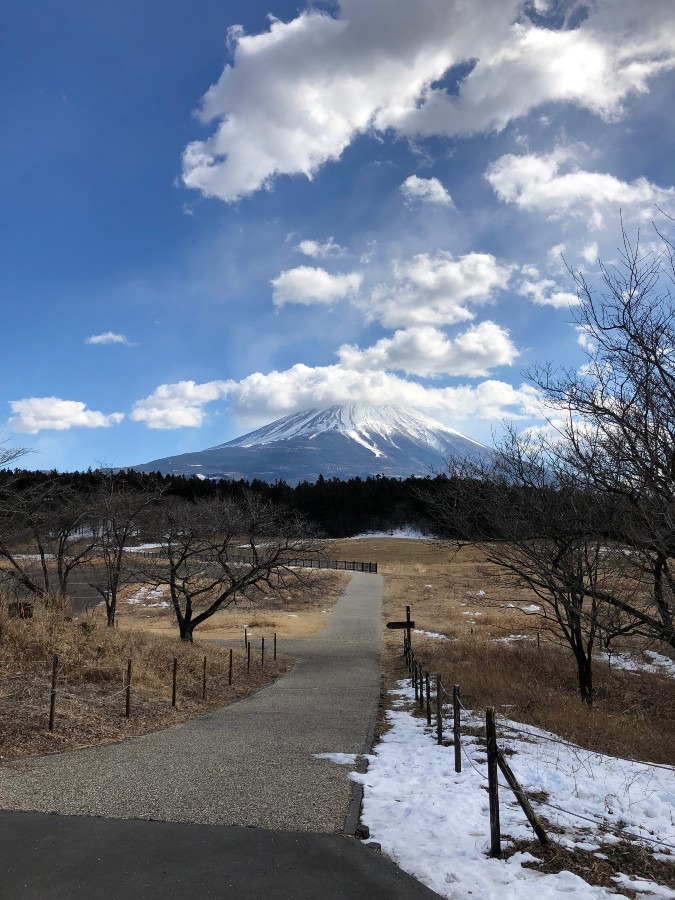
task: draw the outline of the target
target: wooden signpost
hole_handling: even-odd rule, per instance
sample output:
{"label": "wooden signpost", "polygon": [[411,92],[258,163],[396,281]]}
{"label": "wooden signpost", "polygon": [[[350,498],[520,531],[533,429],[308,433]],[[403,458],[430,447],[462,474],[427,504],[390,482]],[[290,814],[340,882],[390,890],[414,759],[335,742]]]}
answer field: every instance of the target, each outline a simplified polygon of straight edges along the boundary
{"label": "wooden signpost", "polygon": [[394,621],[386,623],[386,627],[389,629],[406,629],[407,633],[407,643],[409,647],[411,644],[411,629],[415,627],[415,622],[410,620],[410,606],[406,606],[406,621]]}

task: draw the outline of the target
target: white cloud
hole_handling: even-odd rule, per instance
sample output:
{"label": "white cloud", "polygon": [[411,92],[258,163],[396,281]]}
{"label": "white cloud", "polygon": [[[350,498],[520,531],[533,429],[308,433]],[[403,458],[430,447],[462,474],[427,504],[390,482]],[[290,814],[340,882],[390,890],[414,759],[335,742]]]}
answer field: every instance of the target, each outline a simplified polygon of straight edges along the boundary
{"label": "white cloud", "polygon": [[550,279],[543,279],[536,281],[524,279],[517,287],[517,292],[522,296],[530,298],[534,304],[542,306],[551,306],[557,308],[566,308],[580,304],[577,294],[560,290],[554,281]]}
{"label": "white cloud", "polygon": [[507,288],[512,269],[508,266],[500,265],[492,254],[472,252],[456,260],[449,252],[439,251],[435,255],[419,254],[407,261],[394,263],[394,284],[380,285],[373,290],[367,313],[372,318],[378,318],[387,326],[392,328],[414,324],[448,325],[473,319],[474,315],[469,305],[490,302],[496,291]]}
{"label": "white cloud", "polygon": [[591,242],[582,249],[581,254],[582,258],[590,265],[597,263],[599,255],[599,251],[597,242]]}
{"label": "white cloud", "polygon": [[306,256],[313,258],[325,258],[342,256],[346,253],[344,249],[330,237],[326,242],[319,242],[312,240],[302,240],[294,249]]}
{"label": "white cloud", "polygon": [[[559,27],[529,20],[527,6],[520,0],[478,0],[468,5],[458,0],[427,0],[393,5],[390,0],[341,0],[334,17],[318,9],[308,9],[287,23],[273,18],[267,32],[247,36],[239,26],[229,32],[234,59],[202,98],[200,120],[216,125],[211,137],[188,144],[183,155],[183,183],[209,196],[232,201],[268,185],[275,175],[303,173],[309,177],[325,162],[337,159],[358,134],[391,129],[404,136],[459,135],[500,129],[544,103],[561,102],[578,105],[607,120],[620,116],[625,97],[647,91],[650,79],[675,66],[675,7],[670,0],[651,0],[635,13],[634,0],[597,0],[587,7],[588,15],[572,27]],[[437,84],[456,65],[473,63],[453,91]],[[546,12],[548,5],[539,0],[537,10]]]}
{"label": "white cloud", "polygon": [[411,175],[401,184],[401,190],[407,202],[411,202],[416,200],[437,205],[452,206],[452,199],[450,195],[438,179],[434,177],[428,178],[421,178],[416,175]]}
{"label": "white cloud", "polygon": [[273,286],[273,302],[278,307],[291,303],[305,305],[312,305],[316,304],[331,305],[337,301],[357,293],[362,283],[362,275],[357,272],[332,275],[320,267],[301,266],[283,272],[271,282]]}
{"label": "white cloud", "polygon": [[216,381],[199,384],[191,380],[170,384],[159,385],[148,398],[135,402],[130,417],[133,421],[142,422],[150,429],[171,429],[183,427],[198,427],[202,425],[205,417],[204,406],[208,403],[226,396],[230,387],[230,382]]}
{"label": "white cloud", "polygon": [[35,434],[43,430],[66,430],[72,427],[99,428],[118,424],[124,417],[123,413],[105,414],[101,412],[87,409],[85,403],[77,401],[60,399],[56,397],[38,397],[9,401],[13,415],[9,419],[9,424],[15,432]]}
{"label": "white cloud", "polygon": [[348,369],[341,365],[314,367],[298,364],[287,370],[253,374],[230,386],[229,397],[232,411],[241,418],[256,424],[262,424],[276,418],[305,409],[364,400],[377,404],[395,403],[414,407],[456,420],[470,421],[477,418],[497,422],[504,417],[515,418],[541,415],[541,404],[535,389],[527,385],[516,387],[500,381],[487,380],[474,386],[464,385],[453,387],[428,387],[379,370],[371,369],[366,370]]}
{"label": "white cloud", "polygon": [[88,345],[118,344],[126,346],[134,346],[128,339],[126,335],[110,331],[99,334],[90,336],[84,339],[84,343]]}
{"label": "white cloud", "polygon": [[351,369],[388,369],[401,370],[409,374],[427,377],[442,374],[473,377],[485,377],[492,368],[502,365],[511,365],[518,355],[518,351],[511,341],[507,330],[490,321],[486,321],[463,332],[451,340],[441,331],[429,325],[396,331],[392,338],[383,338],[370,348],[361,351],[357,346],[345,345],[337,352],[342,366]]}
{"label": "white cloud", "polygon": [[658,187],[643,177],[631,182],[625,182],[609,174],[582,170],[574,166],[574,153],[568,149],[558,148],[549,154],[543,155],[530,154],[502,156],[488,168],[486,178],[501,201],[515,205],[524,210],[542,213],[552,218],[568,215],[588,221],[594,228],[602,227],[607,211],[616,219],[621,208],[625,214],[641,218],[653,216],[655,205],[667,208],[675,205],[675,189]]}

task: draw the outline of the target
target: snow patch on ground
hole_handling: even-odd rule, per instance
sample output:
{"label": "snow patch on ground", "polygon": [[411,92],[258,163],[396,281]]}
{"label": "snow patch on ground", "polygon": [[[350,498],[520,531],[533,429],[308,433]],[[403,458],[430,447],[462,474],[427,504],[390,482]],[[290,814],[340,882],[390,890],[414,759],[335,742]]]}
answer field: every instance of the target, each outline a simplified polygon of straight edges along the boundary
{"label": "snow patch on ground", "polygon": [[424,637],[432,639],[445,640],[451,640],[444,634],[435,632],[431,632],[417,629],[413,629],[413,633]]}
{"label": "snow patch on ground", "polygon": [[434,540],[433,535],[426,534],[416,529],[410,528],[398,528],[386,531],[375,531],[365,532],[352,536],[349,540],[369,538],[390,538],[420,540]]}
{"label": "snow patch on ground", "polygon": [[648,662],[623,654],[615,653],[611,654],[603,653],[602,658],[616,668],[634,672],[644,672],[662,675],[669,677],[675,677],[675,662],[669,658],[655,651],[646,651],[644,655],[652,662]]}
{"label": "snow patch on ground", "polygon": [[324,759],[340,765],[355,765],[357,758],[357,754],[334,752],[336,753],[318,753],[312,754],[313,758]]}
{"label": "snow patch on ground", "polygon": [[[396,708],[386,713],[390,727],[368,758],[370,766],[365,774],[351,772],[350,777],[364,786],[362,821],[370,828],[371,836],[396,863],[448,900],[468,900],[472,898],[498,898],[502,900],[548,900],[573,894],[586,900],[625,896],[614,890],[592,886],[570,872],[543,874],[522,865],[534,857],[520,852],[506,861],[489,858],[489,815],[484,748],[470,735],[463,736],[463,772],[455,774],[452,747],[438,746],[424,720],[409,713],[415,695],[404,681],[394,693]],[[623,828],[639,837],[655,839],[675,848],[675,768],[616,759],[563,742],[549,733],[508,720],[499,721],[499,745],[510,750],[509,763],[527,792],[546,792],[548,802],[570,812],[540,807],[547,817],[563,829],[563,834],[553,836],[558,843],[596,849],[613,838],[601,828]],[[532,838],[532,832],[506,785],[500,788],[501,832],[515,838]],[[645,897],[675,898],[675,892],[647,881],[640,884],[624,875],[617,880],[617,886],[641,891]],[[465,712],[463,726],[484,727],[484,720]],[[451,722],[444,729],[444,737],[452,741]],[[657,845],[652,848],[664,853],[667,847]]]}

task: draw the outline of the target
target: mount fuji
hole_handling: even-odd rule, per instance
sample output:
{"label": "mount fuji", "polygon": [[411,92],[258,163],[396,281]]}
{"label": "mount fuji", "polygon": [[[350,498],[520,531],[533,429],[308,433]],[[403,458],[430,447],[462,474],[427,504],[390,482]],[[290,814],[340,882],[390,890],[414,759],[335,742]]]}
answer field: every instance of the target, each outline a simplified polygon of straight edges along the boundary
{"label": "mount fuji", "polygon": [[200,476],[211,479],[258,479],[270,482],[283,480],[290,484],[306,481],[315,482],[319,476],[344,479],[377,475],[392,477],[425,476],[435,471],[444,471],[448,460],[490,456],[491,450],[430,417],[410,408],[391,405],[376,406],[361,402],[295,413],[233,440],[206,450],[167,457],[131,467],[137,471]]}

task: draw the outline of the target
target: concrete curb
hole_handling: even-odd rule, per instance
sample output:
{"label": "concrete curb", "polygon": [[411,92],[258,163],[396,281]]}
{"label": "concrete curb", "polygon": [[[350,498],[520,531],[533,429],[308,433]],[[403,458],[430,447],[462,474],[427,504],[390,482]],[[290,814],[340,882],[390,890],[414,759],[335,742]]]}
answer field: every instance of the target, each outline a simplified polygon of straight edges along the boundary
{"label": "concrete curb", "polygon": [[[384,703],[383,680],[381,676],[376,712],[369,722],[368,729],[361,755],[357,762],[356,771],[362,775],[367,771],[369,763],[366,755],[371,753],[375,740],[375,731],[380,713]],[[355,836],[356,829],[359,823],[364,793],[363,785],[353,781],[351,796],[343,830],[346,835]]]}

